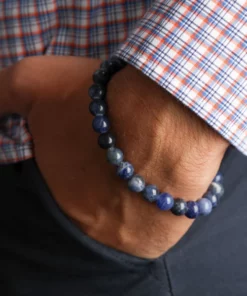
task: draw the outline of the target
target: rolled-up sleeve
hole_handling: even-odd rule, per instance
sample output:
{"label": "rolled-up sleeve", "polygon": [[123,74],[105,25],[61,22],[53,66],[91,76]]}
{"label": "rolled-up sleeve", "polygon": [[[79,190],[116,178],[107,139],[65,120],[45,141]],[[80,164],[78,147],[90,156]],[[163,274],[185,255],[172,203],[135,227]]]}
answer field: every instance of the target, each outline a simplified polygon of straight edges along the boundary
{"label": "rolled-up sleeve", "polygon": [[155,0],[137,26],[133,33],[119,49],[117,55],[140,70],[192,110],[240,151],[247,155],[247,1],[239,0],[229,1],[203,0]]}

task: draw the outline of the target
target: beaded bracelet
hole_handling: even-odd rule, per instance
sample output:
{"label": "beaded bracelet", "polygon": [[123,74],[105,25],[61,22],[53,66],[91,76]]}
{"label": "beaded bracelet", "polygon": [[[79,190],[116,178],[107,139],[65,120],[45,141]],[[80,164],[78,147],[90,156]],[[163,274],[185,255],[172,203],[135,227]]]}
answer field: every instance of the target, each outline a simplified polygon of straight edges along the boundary
{"label": "beaded bracelet", "polygon": [[95,116],[92,125],[95,132],[99,133],[98,143],[100,147],[107,150],[107,158],[109,162],[117,167],[117,175],[121,178],[128,181],[128,188],[134,192],[142,193],[144,198],[151,203],[156,202],[159,209],[166,211],[170,210],[174,215],[179,216],[184,215],[189,218],[193,219],[199,216],[205,216],[211,213],[212,209],[216,207],[220,199],[224,195],[223,181],[223,177],[221,173],[217,173],[207,191],[202,198],[196,201],[186,201],[181,198],[174,198],[168,193],[160,192],[157,187],[158,186],[146,184],[143,178],[139,175],[134,173],[134,168],[132,164],[124,160],[123,152],[118,148],[115,147],[116,140],[114,136],[109,132],[110,128],[110,123],[107,114],[107,105],[105,100],[106,96],[106,88],[107,84],[113,75],[124,67],[126,63],[117,57],[113,57],[108,60],[103,62],[98,70],[93,75],[94,84],[89,89],[89,95],[92,100],[89,107],[91,114]]}

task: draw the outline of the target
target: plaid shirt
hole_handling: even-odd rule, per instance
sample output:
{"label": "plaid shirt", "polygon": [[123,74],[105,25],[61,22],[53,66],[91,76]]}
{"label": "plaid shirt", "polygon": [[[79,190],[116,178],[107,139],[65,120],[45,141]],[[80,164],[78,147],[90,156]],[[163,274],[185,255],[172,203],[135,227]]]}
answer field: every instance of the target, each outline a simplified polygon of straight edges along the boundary
{"label": "plaid shirt", "polygon": [[[34,55],[71,55],[106,58],[110,55],[117,52],[120,57],[140,70],[190,108],[242,152],[247,154],[247,12],[247,0],[227,0],[223,1],[211,0],[74,0],[0,0],[0,68],[6,67],[27,56]],[[10,117],[2,118],[0,122],[0,162],[5,163],[18,161],[33,157],[32,141],[24,120],[16,115]]]}

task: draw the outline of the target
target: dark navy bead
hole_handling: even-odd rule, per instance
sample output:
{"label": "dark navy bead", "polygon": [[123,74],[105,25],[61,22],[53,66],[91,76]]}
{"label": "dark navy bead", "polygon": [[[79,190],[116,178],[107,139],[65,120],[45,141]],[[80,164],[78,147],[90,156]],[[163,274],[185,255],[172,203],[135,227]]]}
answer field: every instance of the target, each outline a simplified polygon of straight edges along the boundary
{"label": "dark navy bead", "polygon": [[119,165],[123,160],[124,156],[123,157],[123,153],[120,149],[112,147],[113,148],[109,148],[107,152],[107,159],[111,164],[115,165]]}
{"label": "dark navy bead", "polygon": [[183,199],[179,198],[178,198],[174,200],[174,204],[172,208],[171,207],[171,211],[174,215],[179,216],[184,215],[187,211],[188,207],[187,209],[187,204]]}
{"label": "dark navy bead", "polygon": [[102,84],[104,85],[109,81],[110,77],[109,71],[106,69],[98,69],[98,71],[97,69],[93,75],[93,81],[97,84]]}
{"label": "dark navy bead", "polygon": [[173,207],[174,203],[174,198],[170,195],[167,193],[161,193],[158,197],[157,202],[158,203],[156,203],[159,208],[160,209],[166,211],[170,210]]}
{"label": "dark navy bead", "polygon": [[99,100],[104,99],[106,92],[106,88],[101,85],[97,84],[93,84],[89,89],[89,92],[88,93],[91,99],[95,100]]}
{"label": "dark navy bead", "polygon": [[144,198],[150,202],[153,202],[157,200],[159,195],[159,191],[157,187],[158,186],[153,185],[149,184],[151,185],[147,185],[144,190],[143,193]]}
{"label": "dark navy bead", "polygon": [[210,200],[212,204],[213,209],[214,208],[216,207],[218,203],[218,199],[216,195],[209,191],[205,193],[203,197],[204,198],[206,198]]}
{"label": "dark navy bead", "polygon": [[223,178],[224,180],[222,173],[218,172],[214,179],[213,178],[213,182],[222,183],[223,183]]}
{"label": "dark navy bead", "polygon": [[190,218],[191,219],[195,219],[199,214],[199,208],[197,202],[193,201],[188,201],[187,204],[187,209],[188,207],[186,214],[185,212],[186,217]]}
{"label": "dark navy bead", "polygon": [[104,116],[96,116],[93,120],[93,121],[92,125],[94,130],[98,133],[104,133],[108,132],[109,128],[110,128],[110,124],[108,118]]}
{"label": "dark navy bead", "polygon": [[109,61],[109,72],[110,70],[111,74],[113,74],[117,72],[123,68],[126,64],[125,62],[117,57],[112,57]]}
{"label": "dark navy bead", "polygon": [[105,69],[108,70],[109,68],[109,62],[110,61],[106,60],[102,62],[100,66],[101,69]]}
{"label": "dark navy bead", "polygon": [[224,188],[222,184],[216,182],[212,182],[210,185],[208,190],[217,196],[218,200],[219,199],[223,196],[224,192]]}
{"label": "dark navy bead", "polygon": [[102,100],[94,100],[96,101],[92,101],[89,106],[89,109],[92,115],[96,116],[97,115],[105,115],[107,107],[106,106],[105,102]]}
{"label": "dark navy bead", "polygon": [[128,182],[128,186],[131,191],[135,192],[139,192],[143,191],[145,187],[145,183],[144,179],[140,176],[138,175],[134,175]]}
{"label": "dark navy bead", "polygon": [[212,204],[210,200],[206,198],[202,198],[197,201],[197,202],[199,209],[199,214],[203,216],[209,215],[212,211]]}
{"label": "dark navy bead", "polygon": [[114,136],[110,133],[103,133],[105,134],[101,134],[98,139],[98,144],[101,148],[106,149],[110,148],[114,146],[116,141]]}
{"label": "dark navy bead", "polygon": [[130,179],[133,176],[134,172],[134,167],[128,162],[124,162],[120,163],[120,164],[117,170],[117,172],[118,176],[123,179],[126,180]]}

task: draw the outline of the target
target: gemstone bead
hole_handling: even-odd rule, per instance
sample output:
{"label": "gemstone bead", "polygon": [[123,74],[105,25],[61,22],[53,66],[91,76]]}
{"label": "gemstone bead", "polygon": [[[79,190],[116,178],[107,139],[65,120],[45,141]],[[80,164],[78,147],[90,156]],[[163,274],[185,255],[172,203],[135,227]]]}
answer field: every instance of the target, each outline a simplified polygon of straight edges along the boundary
{"label": "gemstone bead", "polygon": [[216,182],[212,182],[210,186],[209,187],[209,191],[216,195],[219,200],[223,195],[224,193],[224,188],[222,184]]}
{"label": "gemstone bead", "polygon": [[131,191],[135,192],[139,192],[143,191],[145,187],[145,183],[144,179],[140,176],[138,175],[134,175],[128,182],[128,186]]}
{"label": "gemstone bead", "polygon": [[179,198],[178,198],[174,200],[174,204],[172,208],[171,207],[171,211],[174,215],[179,216],[184,215],[187,211],[188,207],[187,209],[187,204],[183,199]]}
{"label": "gemstone bead", "polygon": [[109,61],[108,66],[109,64],[109,72],[110,70],[111,74],[113,74],[117,72],[123,68],[126,64],[124,61],[116,57],[112,57]]}
{"label": "gemstone bead", "polygon": [[105,84],[109,81],[110,77],[109,71],[108,70],[103,68],[104,69],[100,69],[96,70],[94,74],[93,75],[93,81],[97,84]]}
{"label": "gemstone bead", "polygon": [[210,200],[206,198],[202,198],[197,201],[197,202],[199,209],[199,214],[203,216],[209,215],[212,211],[212,204]]}
{"label": "gemstone bead", "polygon": [[106,149],[110,148],[114,146],[116,141],[114,136],[110,133],[103,133],[105,134],[101,134],[98,139],[98,144],[102,149]]}
{"label": "gemstone bead", "polygon": [[133,176],[134,172],[134,167],[128,162],[121,162],[117,170],[117,175],[121,178],[125,180],[127,180],[131,178]]}
{"label": "gemstone bead", "polygon": [[187,217],[191,219],[195,219],[199,214],[199,208],[197,202],[193,201],[188,201],[187,204],[187,210],[185,214],[186,216]]}
{"label": "gemstone bead", "polygon": [[92,115],[96,116],[97,115],[105,115],[107,107],[104,101],[102,100],[95,100],[97,101],[92,101],[89,106],[89,109]]}
{"label": "gemstone bead", "polygon": [[104,87],[101,85],[97,84],[93,84],[89,89],[89,92],[88,93],[91,99],[95,100],[99,100],[104,99],[106,91],[105,87]]}
{"label": "gemstone bead", "polygon": [[107,152],[107,159],[111,164],[115,165],[119,165],[123,160],[123,153],[120,149],[112,147],[113,148],[109,148]]}
{"label": "gemstone bead", "polygon": [[109,62],[110,61],[106,60],[102,62],[100,66],[100,69],[104,69],[108,70],[109,66]]}
{"label": "gemstone bead", "polygon": [[212,207],[214,208],[216,207],[218,203],[218,199],[216,195],[209,191],[207,192],[206,192],[204,196],[203,197],[203,198],[207,198],[212,203]]}
{"label": "gemstone bead", "polygon": [[110,124],[108,118],[104,116],[96,116],[93,120],[93,121],[92,125],[94,130],[98,133],[104,133],[108,132],[108,131],[110,128]]}
{"label": "gemstone bead", "polygon": [[157,187],[158,186],[153,185],[149,184],[151,185],[147,185],[144,190],[143,193],[144,198],[150,202],[153,202],[157,200],[159,195],[159,191]]}
{"label": "gemstone bead", "polygon": [[213,182],[222,183],[223,183],[223,178],[224,180],[222,173],[218,172],[214,179],[213,178]]}
{"label": "gemstone bead", "polygon": [[166,211],[170,210],[173,207],[174,203],[174,198],[170,195],[167,193],[161,193],[158,197],[157,202],[158,203],[156,203],[159,208],[160,209]]}

